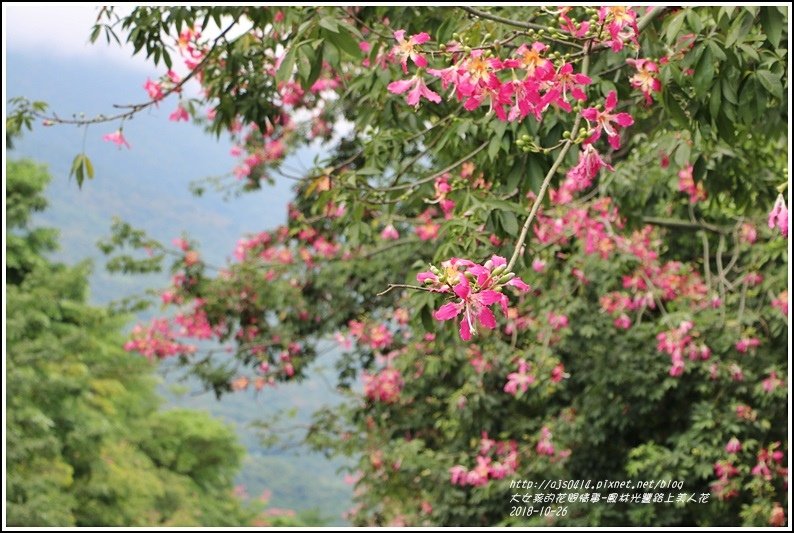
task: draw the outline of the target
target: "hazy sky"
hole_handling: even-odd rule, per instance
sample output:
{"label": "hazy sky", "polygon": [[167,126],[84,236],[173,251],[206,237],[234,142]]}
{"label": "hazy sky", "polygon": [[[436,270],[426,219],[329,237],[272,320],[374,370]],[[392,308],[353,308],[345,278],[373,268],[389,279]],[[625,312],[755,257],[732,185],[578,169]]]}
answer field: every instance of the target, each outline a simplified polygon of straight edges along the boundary
{"label": "hazy sky", "polygon": [[34,51],[49,55],[66,59],[78,57],[104,59],[111,59],[131,68],[138,68],[144,71],[150,71],[151,67],[143,57],[131,58],[131,48],[105,44],[104,36],[95,44],[89,43],[88,36],[97,16],[99,6],[89,5],[41,5],[7,4],[3,3],[3,32],[7,47],[13,51]]}

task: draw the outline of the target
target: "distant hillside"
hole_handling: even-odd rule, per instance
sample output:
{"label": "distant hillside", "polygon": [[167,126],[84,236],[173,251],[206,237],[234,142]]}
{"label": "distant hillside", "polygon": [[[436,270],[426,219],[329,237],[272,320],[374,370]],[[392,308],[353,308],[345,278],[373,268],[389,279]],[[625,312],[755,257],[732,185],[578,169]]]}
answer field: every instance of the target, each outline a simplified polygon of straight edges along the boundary
{"label": "distant hillside", "polygon": [[[196,199],[187,188],[194,179],[225,173],[232,165],[228,141],[215,142],[195,126],[170,123],[166,117],[177,103],[169,101],[124,125],[132,150],[120,149],[101,140],[102,135],[116,128],[112,125],[90,127],[84,148],[94,163],[96,177],[80,189],[66,178],[73,156],[82,149],[82,132],[68,127],[38,128],[21,139],[9,157],[29,157],[48,164],[54,177],[47,194],[51,205],[38,219],[39,223],[60,229],[62,247],[55,258],[70,263],[93,257],[96,266],[91,279],[92,303],[104,303],[165,284],[167,276],[126,277],[107,274],[95,242],[108,234],[113,215],[149,232],[151,236],[167,243],[184,231],[200,242],[203,255],[212,263],[223,263],[242,234],[272,227],[284,221],[291,184],[282,182],[273,187],[227,201],[214,191]],[[302,450],[286,451],[263,447],[249,424],[258,420],[266,420],[282,409],[298,405],[303,416],[314,408],[338,400],[321,379],[316,378],[301,385],[268,389],[255,398],[251,393],[230,394],[218,403],[211,394],[196,394],[196,385],[188,385],[189,393],[178,395],[169,392],[174,377],[168,375],[162,390],[170,405],[204,409],[234,424],[250,455],[239,478],[253,498],[266,488],[272,491],[272,506],[299,509],[318,508],[322,515],[334,518],[333,523],[341,524],[340,513],[350,506],[351,491],[335,470],[341,465]],[[136,71],[126,71],[113,64],[61,60],[12,52],[7,57],[7,96],[24,96],[49,102],[54,110],[65,116],[70,112],[107,113],[114,103],[141,102],[146,96],[141,86],[147,77]],[[314,155],[302,153],[304,159]]]}

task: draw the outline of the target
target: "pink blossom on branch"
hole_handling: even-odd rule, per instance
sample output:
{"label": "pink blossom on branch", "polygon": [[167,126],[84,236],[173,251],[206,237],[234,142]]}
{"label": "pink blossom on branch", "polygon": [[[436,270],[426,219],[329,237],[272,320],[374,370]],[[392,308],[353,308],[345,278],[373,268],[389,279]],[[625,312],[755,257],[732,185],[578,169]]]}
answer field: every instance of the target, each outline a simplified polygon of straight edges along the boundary
{"label": "pink blossom on branch", "polygon": [[157,101],[161,100],[164,96],[161,84],[153,81],[148,78],[143,86],[152,101]]}
{"label": "pink blossom on branch", "polygon": [[184,121],[189,122],[189,115],[186,109],[180,104],[169,116],[169,120],[175,122]]}
{"label": "pink blossom on branch", "polygon": [[784,198],[781,193],[777,198],[772,210],[769,214],[768,223],[768,227],[771,229],[777,227],[785,238],[788,236],[788,210]]}
{"label": "pink blossom on branch", "polygon": [[626,127],[630,126],[635,122],[630,114],[624,112],[618,113],[612,113],[617,106],[617,96],[615,90],[609,92],[606,98],[603,112],[594,107],[583,109],[582,116],[590,123],[595,123],[595,130],[591,137],[584,142],[590,144],[596,141],[600,138],[602,131],[606,133],[610,145],[615,149],[620,149],[620,133],[616,126]]}
{"label": "pink blossom on branch", "polygon": [[117,145],[120,150],[122,146],[126,147],[130,150],[131,146],[125,138],[121,129],[111,133],[109,133],[103,136],[103,141],[111,142]]}
{"label": "pink blossom on branch", "polygon": [[423,79],[417,75],[410,79],[391,82],[387,87],[389,91],[395,94],[404,94],[407,90],[406,101],[410,106],[418,107],[421,98],[424,98],[432,102],[437,103],[441,103],[441,97],[433,91],[427,88]]}
{"label": "pink blossom on branch", "polygon": [[679,191],[687,193],[689,196],[690,203],[694,204],[707,198],[707,193],[702,182],[695,183],[693,175],[693,166],[690,164],[680,170],[678,174],[679,179],[678,186]]}
{"label": "pink blossom on branch", "polygon": [[[439,292],[453,292],[459,300],[444,304],[434,314],[434,318],[443,321],[450,320],[463,314],[460,323],[460,337],[467,342],[476,334],[478,325],[490,329],[496,329],[496,322],[491,306],[499,304],[504,314],[507,315],[508,298],[501,291],[504,286],[510,286],[522,292],[527,292],[531,288],[512,273],[506,271],[506,258],[495,256],[481,265],[468,260],[455,258],[442,264],[443,271],[432,266],[429,272],[420,273],[416,278],[421,282]],[[467,269],[461,273],[460,268]]]}
{"label": "pink blossom on branch", "polygon": [[402,66],[403,72],[407,74],[407,62],[409,58],[417,67],[423,68],[427,66],[427,61],[416,49],[417,46],[425,43],[430,40],[430,36],[424,32],[410,36],[407,40],[405,37],[405,30],[397,30],[393,34],[398,43],[392,50],[393,54],[400,58],[400,62]]}
{"label": "pink blossom on branch", "polygon": [[637,24],[637,14],[632,8],[623,6],[606,6],[599,8],[598,16],[600,24],[605,25],[611,39],[605,42],[614,52],[618,52],[623,49],[625,43],[630,42],[638,46],[637,36],[639,35],[639,30]]}
{"label": "pink blossom on branch", "polygon": [[528,387],[536,381],[536,377],[529,372],[530,366],[524,359],[521,359],[518,364],[518,371],[508,374],[508,380],[503,389],[507,393],[516,396],[519,390],[523,393],[527,391]]}
{"label": "pink blossom on branch", "polygon": [[634,67],[638,70],[629,80],[632,87],[641,91],[648,106],[653,102],[652,93],[660,92],[662,87],[661,81],[658,78],[659,69],[656,63],[647,59],[634,59],[628,58],[626,62]]}
{"label": "pink blossom on branch", "polygon": [[399,239],[399,233],[396,229],[392,224],[388,224],[380,233],[380,237],[384,240],[395,240]]}

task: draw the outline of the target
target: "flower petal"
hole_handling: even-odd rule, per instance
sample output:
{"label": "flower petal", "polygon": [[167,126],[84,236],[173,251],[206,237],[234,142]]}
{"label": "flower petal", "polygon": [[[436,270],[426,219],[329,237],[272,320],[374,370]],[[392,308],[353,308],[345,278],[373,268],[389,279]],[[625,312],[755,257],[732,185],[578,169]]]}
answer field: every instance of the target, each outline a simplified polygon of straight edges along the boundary
{"label": "flower petal", "polygon": [[530,290],[530,286],[525,283],[521,278],[516,277],[507,282],[507,285],[514,287],[522,292],[526,292]]}
{"label": "flower petal", "polygon": [[491,290],[486,290],[477,294],[476,297],[479,302],[484,305],[487,306],[491,305],[500,301],[503,295],[501,293]]}
{"label": "flower petal", "polygon": [[462,305],[458,303],[450,302],[440,307],[433,315],[436,320],[440,320],[442,321],[449,320],[459,315],[462,309]]}
{"label": "flower petal", "polygon": [[480,311],[478,315],[478,319],[479,323],[488,329],[492,329],[496,328],[496,323],[494,315],[492,311],[488,307],[483,307]]}
{"label": "flower petal", "polygon": [[460,331],[459,329],[460,337],[465,341],[469,341],[472,336],[469,326],[468,321],[465,316],[460,323]]}

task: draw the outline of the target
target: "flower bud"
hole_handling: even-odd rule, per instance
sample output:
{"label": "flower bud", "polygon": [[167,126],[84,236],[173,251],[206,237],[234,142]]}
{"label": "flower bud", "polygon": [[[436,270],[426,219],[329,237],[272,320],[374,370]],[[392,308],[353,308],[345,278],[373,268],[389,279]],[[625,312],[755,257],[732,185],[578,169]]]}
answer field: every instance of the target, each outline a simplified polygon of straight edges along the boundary
{"label": "flower bud", "polygon": [[513,279],[516,275],[515,273],[511,272],[510,272],[500,277],[498,283],[500,285],[508,282]]}
{"label": "flower bud", "polygon": [[506,269],[506,265],[501,265],[493,269],[491,276],[495,278],[499,276],[503,273],[504,273]]}

